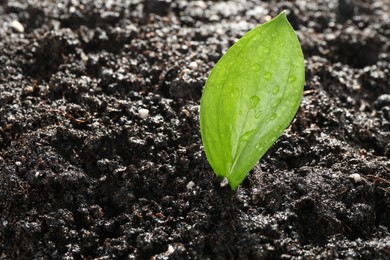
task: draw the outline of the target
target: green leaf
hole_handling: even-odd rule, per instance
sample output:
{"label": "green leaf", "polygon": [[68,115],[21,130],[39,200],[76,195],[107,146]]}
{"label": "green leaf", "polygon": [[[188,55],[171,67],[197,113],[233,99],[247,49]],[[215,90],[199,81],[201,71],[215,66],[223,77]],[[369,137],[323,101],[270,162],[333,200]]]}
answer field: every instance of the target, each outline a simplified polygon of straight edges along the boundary
{"label": "green leaf", "polygon": [[247,33],[227,51],[214,67],[206,83],[201,100],[200,111],[200,123],[203,145],[209,162],[215,173],[219,176],[227,178],[232,189],[236,188],[243,180],[249,172],[289,125],[298,110],[302,95],[304,83],[304,60],[302,50],[295,32],[287,20],[285,12],[281,12],[276,18],[253,29]]}

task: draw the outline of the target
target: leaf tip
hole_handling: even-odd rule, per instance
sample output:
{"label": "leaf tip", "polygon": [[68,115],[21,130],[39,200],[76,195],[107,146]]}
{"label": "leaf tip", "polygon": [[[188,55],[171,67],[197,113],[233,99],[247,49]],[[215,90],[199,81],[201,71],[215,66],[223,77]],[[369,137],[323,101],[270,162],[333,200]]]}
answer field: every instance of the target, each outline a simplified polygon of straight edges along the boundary
{"label": "leaf tip", "polygon": [[284,10],[278,15],[274,18],[275,20],[279,18],[283,18],[287,19],[287,10],[286,9]]}

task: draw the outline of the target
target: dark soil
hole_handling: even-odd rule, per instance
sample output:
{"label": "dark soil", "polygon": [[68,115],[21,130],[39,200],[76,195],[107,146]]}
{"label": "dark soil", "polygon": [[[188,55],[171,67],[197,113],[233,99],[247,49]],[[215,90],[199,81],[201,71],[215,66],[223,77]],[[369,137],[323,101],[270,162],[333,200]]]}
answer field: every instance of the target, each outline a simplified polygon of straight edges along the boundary
{"label": "dark soil", "polygon": [[[7,1],[0,1],[0,259],[85,259],[96,258],[182,259],[337,258],[390,258],[390,0],[291,1],[287,2],[233,1],[226,2],[149,0],[91,1]],[[231,45],[248,30],[285,10],[300,39],[306,62],[306,83],[302,104],[294,121],[235,192],[222,186],[209,166],[202,147],[199,128],[199,102],[205,81],[214,64]],[[143,119],[139,109],[148,109],[149,115]]]}

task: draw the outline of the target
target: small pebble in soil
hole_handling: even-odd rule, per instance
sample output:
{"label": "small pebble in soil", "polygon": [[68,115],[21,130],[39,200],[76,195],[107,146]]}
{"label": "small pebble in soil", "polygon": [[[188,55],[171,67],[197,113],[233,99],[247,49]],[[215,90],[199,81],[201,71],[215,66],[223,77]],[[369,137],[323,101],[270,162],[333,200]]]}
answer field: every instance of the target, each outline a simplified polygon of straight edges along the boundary
{"label": "small pebble in soil", "polygon": [[227,178],[224,178],[222,182],[220,184],[221,187],[223,187],[227,186],[229,182]]}
{"label": "small pebble in soil", "polygon": [[18,32],[21,33],[25,32],[24,31],[24,27],[19,21],[15,20],[10,23],[11,28],[12,28]]}
{"label": "small pebble in soil", "polygon": [[194,186],[196,184],[192,181],[191,181],[186,185],[188,186],[186,186],[188,190],[192,189]]}
{"label": "small pebble in soil", "polygon": [[356,183],[358,183],[362,181],[362,178],[360,174],[355,173],[350,175],[349,174],[349,178],[350,178]]}
{"label": "small pebble in soil", "polygon": [[189,63],[188,67],[193,70],[194,70],[198,68],[198,66],[197,62],[193,61],[194,62]]}
{"label": "small pebble in soil", "polygon": [[390,104],[390,94],[384,94],[380,96],[379,96],[377,100],[376,101],[378,107],[381,108],[385,106],[389,106]]}
{"label": "small pebble in soil", "polygon": [[170,254],[174,253],[175,250],[173,246],[171,245],[168,246],[168,252],[167,250],[168,254]]}
{"label": "small pebble in soil", "polygon": [[138,114],[139,112],[139,117],[142,119],[144,119],[148,117],[149,115],[149,110],[147,109],[141,108],[140,110],[139,108]]}

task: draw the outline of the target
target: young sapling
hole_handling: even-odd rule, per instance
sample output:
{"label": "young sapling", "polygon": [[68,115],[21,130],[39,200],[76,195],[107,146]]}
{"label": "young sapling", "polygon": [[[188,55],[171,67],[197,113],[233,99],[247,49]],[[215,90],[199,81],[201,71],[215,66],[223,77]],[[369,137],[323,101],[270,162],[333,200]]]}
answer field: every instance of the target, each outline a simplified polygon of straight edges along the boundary
{"label": "young sapling", "polygon": [[230,48],[217,63],[213,69],[207,81],[202,95],[200,109],[200,125],[203,144],[208,161],[216,174],[227,179],[232,189],[236,189],[249,172],[289,125],[297,112],[302,96],[304,81],[304,60],[302,50],[296,34],[286,17],[285,11],[273,19],[253,29],[247,33]]}

